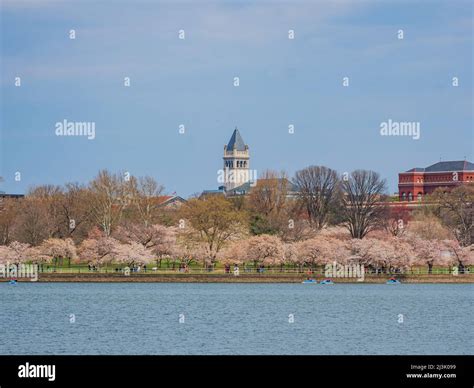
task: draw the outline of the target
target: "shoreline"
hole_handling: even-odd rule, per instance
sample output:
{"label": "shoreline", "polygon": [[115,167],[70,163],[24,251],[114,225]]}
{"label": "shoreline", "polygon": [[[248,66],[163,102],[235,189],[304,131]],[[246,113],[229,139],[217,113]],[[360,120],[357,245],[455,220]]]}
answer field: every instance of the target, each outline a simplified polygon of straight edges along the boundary
{"label": "shoreline", "polygon": [[[56,282],[67,283],[178,283],[300,283],[309,277],[304,274],[291,275],[267,274],[260,275],[256,274],[247,274],[236,276],[225,274],[133,274],[126,276],[122,274],[108,273],[80,273],[82,274],[41,273],[38,278],[37,282],[46,283],[52,283]],[[335,277],[331,278],[335,283],[362,284],[384,284],[392,276],[398,279],[403,283],[420,284],[474,284],[474,274],[452,275],[406,275],[389,275],[365,276],[364,281],[358,281],[357,278],[339,278]],[[316,275],[311,277],[319,282],[326,277],[320,275]],[[30,278],[17,278],[18,282],[31,282]]]}

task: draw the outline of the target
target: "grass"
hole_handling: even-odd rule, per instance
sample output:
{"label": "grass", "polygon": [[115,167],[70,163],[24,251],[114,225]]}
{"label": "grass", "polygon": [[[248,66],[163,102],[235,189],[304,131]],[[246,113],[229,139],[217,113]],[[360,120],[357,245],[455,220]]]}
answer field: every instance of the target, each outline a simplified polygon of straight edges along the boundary
{"label": "grass", "polygon": [[[70,265],[60,265],[56,266],[49,264],[43,264],[43,273],[69,273],[73,274],[102,273],[121,273],[120,269],[127,267],[122,264],[111,264],[100,268],[96,271],[90,271],[87,265],[79,264],[75,263]],[[188,267],[188,273],[178,271],[179,265],[173,269],[172,265],[164,265],[156,271],[152,271],[152,268],[158,266],[151,264],[147,266],[147,272],[142,271],[132,274],[147,275],[167,274],[182,275],[197,274],[218,275],[222,275],[226,273],[223,265],[218,264],[213,271],[209,271],[198,264],[194,263]],[[300,269],[289,266],[284,266],[282,270],[280,267],[266,268],[263,273],[257,273],[252,266],[248,266],[251,272],[246,272],[244,267],[239,266],[240,275],[273,276],[292,276],[308,275],[309,268]],[[428,267],[414,267],[403,274],[392,274],[396,276],[406,275],[410,276],[428,275]],[[435,266],[432,271],[432,275],[451,275],[451,267],[445,267]],[[319,267],[313,271],[313,276],[324,276],[324,267]],[[375,274],[369,273],[364,276],[382,277],[392,275],[387,273]],[[474,268],[470,267],[470,273],[474,273]],[[233,276],[233,270],[231,266],[231,271],[229,276]],[[118,272],[114,271],[116,267],[120,270]]]}

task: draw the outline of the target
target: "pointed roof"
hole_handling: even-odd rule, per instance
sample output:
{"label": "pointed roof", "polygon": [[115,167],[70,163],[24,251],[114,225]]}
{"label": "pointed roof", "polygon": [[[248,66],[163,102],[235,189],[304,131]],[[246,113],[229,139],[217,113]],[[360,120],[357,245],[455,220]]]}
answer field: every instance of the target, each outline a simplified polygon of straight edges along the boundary
{"label": "pointed roof", "polygon": [[227,150],[233,150],[234,148],[238,151],[245,151],[246,147],[244,142],[237,128],[236,127],[227,145]]}

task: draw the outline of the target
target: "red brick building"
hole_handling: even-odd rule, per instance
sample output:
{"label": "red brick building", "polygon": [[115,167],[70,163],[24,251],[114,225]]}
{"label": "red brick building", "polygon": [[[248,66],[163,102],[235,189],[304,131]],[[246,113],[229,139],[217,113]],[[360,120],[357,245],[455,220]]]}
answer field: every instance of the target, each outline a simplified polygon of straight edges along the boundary
{"label": "red brick building", "polygon": [[442,161],[434,164],[425,168],[414,168],[399,174],[399,182],[398,186],[399,192],[399,201],[421,201],[425,195],[430,194],[436,189],[441,187],[448,190],[460,185],[470,183],[474,183],[474,164],[467,161]]}

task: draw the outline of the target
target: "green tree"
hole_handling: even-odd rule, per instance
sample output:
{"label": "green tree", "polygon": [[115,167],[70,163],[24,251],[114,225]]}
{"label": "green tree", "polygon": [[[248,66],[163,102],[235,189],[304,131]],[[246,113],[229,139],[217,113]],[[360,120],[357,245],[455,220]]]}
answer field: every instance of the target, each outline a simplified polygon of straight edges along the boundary
{"label": "green tree", "polygon": [[180,210],[180,214],[185,223],[180,223],[180,227],[191,227],[196,232],[191,234],[206,245],[206,253],[211,264],[216,263],[216,258],[226,242],[245,233],[247,220],[246,214],[242,211],[236,210],[230,201],[222,196],[208,196],[206,197],[190,199]]}

